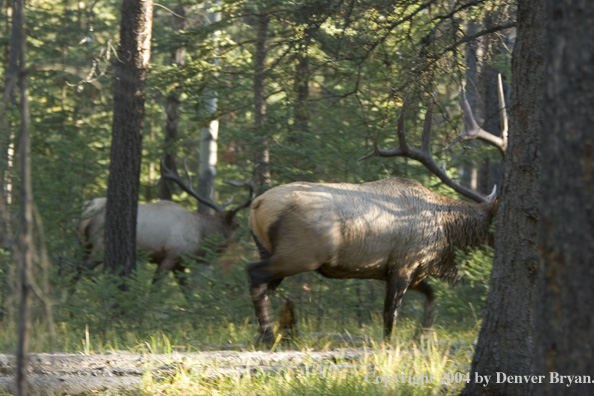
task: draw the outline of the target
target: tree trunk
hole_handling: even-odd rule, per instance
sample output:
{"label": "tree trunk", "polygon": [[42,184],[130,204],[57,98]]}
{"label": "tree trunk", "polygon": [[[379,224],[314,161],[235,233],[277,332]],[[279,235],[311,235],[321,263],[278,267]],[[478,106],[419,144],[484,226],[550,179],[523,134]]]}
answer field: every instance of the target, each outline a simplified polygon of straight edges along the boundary
{"label": "tree trunk", "polygon": [[[501,42],[501,37],[493,37],[493,35],[485,35],[468,45],[466,60],[467,71],[466,76],[466,94],[467,98],[478,124],[491,133],[497,136],[501,136],[501,127],[498,94],[498,71],[490,64],[495,56],[506,51]],[[463,165],[461,169],[462,184],[480,192],[488,195],[493,189],[493,185],[502,186],[502,161],[496,161],[486,158],[479,163]],[[472,35],[486,27],[494,25],[494,16],[489,12],[480,26],[473,22],[469,23],[467,35]],[[471,141],[466,144],[472,147],[477,143]]]}
{"label": "tree trunk", "polygon": [[[466,82],[465,91],[468,102],[479,125],[482,125],[483,117],[482,107],[479,106],[478,93],[478,84],[479,74],[483,66],[483,51],[482,44],[483,36],[482,40],[475,40],[469,43],[466,50],[466,59],[465,57],[466,72],[465,76]],[[477,170],[474,163],[465,163],[460,168],[460,181],[463,186],[470,188],[474,190],[478,190],[477,185]],[[475,35],[479,30],[479,25],[473,21],[469,21],[467,29],[467,35]],[[474,140],[467,143],[470,147],[475,145]]]}
{"label": "tree trunk", "polygon": [[255,133],[258,138],[254,160],[255,164],[254,171],[255,184],[259,193],[263,192],[264,187],[271,184],[270,165],[270,155],[266,128],[265,115],[266,110],[265,91],[265,71],[266,53],[269,19],[268,15],[258,15],[256,27],[257,31],[256,48],[254,63],[254,120]]}
{"label": "tree trunk", "polygon": [[487,387],[472,380],[463,391],[462,395],[525,395],[530,393],[532,384],[495,383],[496,372],[500,371],[510,375],[525,375],[533,372],[533,304],[538,264],[537,239],[537,225],[539,217],[539,134],[542,127],[542,103],[544,80],[544,61],[542,55],[544,51],[546,8],[540,0],[522,0],[518,2],[517,23],[517,37],[512,60],[512,96],[510,112],[510,124],[509,145],[506,153],[503,191],[496,221],[495,255],[486,312],[473,359],[471,372],[492,378]]}
{"label": "tree trunk", "polygon": [[[152,22],[152,0],[124,0],[122,6],[120,41],[117,59],[115,63],[114,108],[106,211],[105,228],[105,268],[112,273],[129,276],[135,268],[136,254],[136,225],[144,118],[144,109],[146,76],[150,52],[150,45]],[[125,289],[125,281],[120,286]]]}
{"label": "tree trunk", "polygon": [[20,294],[17,354],[16,395],[29,395],[27,376],[27,357],[30,339],[30,311],[32,288],[30,278],[33,259],[33,237],[32,233],[33,221],[33,198],[31,176],[31,162],[30,155],[31,147],[29,129],[29,106],[27,94],[25,55],[26,39],[24,28],[24,0],[15,0],[11,50],[18,52],[18,85],[20,93],[21,126],[19,147],[21,182],[21,206],[19,240],[20,272]]}
{"label": "tree trunk", "polygon": [[[219,123],[217,119],[212,119],[207,127],[202,128],[200,132],[199,174],[198,191],[201,196],[213,199],[214,195],[215,182],[217,158],[217,146],[219,127]],[[213,117],[217,109],[217,93],[210,88],[205,90],[203,103],[206,115]],[[207,16],[210,24],[221,21],[220,13],[207,11]],[[216,211],[208,206],[200,202],[198,208],[200,213],[208,214],[212,214]],[[214,64],[218,66],[218,59],[213,59]],[[215,40],[219,33],[215,31]],[[218,0],[213,3],[216,4],[220,3]],[[215,52],[217,44],[215,41]],[[206,7],[210,7],[209,3]]]}
{"label": "tree trunk", "polygon": [[309,93],[309,66],[308,45],[304,44],[299,50],[301,50],[297,56],[297,63],[295,73],[295,82],[294,88],[297,96],[295,105],[293,110],[294,126],[294,130],[292,135],[293,141],[299,140],[296,136],[307,133],[309,129],[309,111],[308,107]]}
{"label": "tree trunk", "polygon": [[[217,152],[218,129],[219,125],[218,120],[212,120],[207,127],[201,129],[200,134],[199,176],[198,188],[198,192],[201,196],[206,197],[212,200],[214,196],[215,179],[216,175]],[[205,105],[210,114],[216,113],[217,100],[214,96],[205,100]],[[209,206],[199,202],[198,209],[199,213],[210,214],[216,213],[213,209]],[[215,93],[210,91],[206,94],[215,95]]]}
{"label": "tree trunk", "polygon": [[[176,88],[167,96],[165,114],[166,112],[165,141],[165,151],[164,162],[168,169],[177,171],[175,149],[174,144],[178,135],[179,114],[180,104],[180,96],[179,89]],[[175,9],[172,26],[175,33],[185,28],[185,7],[179,4]],[[172,200],[173,182],[165,178],[161,178],[159,198],[163,200]],[[185,64],[184,56],[186,52],[182,46],[173,50],[171,56],[171,63],[180,66]]]}
{"label": "tree trunk", "polygon": [[[483,103],[483,128],[497,136],[501,136],[501,121],[499,108],[500,108],[498,96],[498,77],[499,71],[492,66],[491,62],[495,59],[496,55],[505,53],[507,50],[502,41],[505,36],[503,35],[488,35],[481,38],[485,41],[484,48],[485,53],[488,54],[489,61],[484,63],[479,78],[479,86],[480,96]],[[479,165],[477,190],[484,194],[489,194],[492,190],[494,185],[501,186],[503,177],[503,162],[499,159],[494,161],[487,158]],[[484,22],[484,26],[491,26],[495,25],[495,16],[491,13],[487,13]]]}
{"label": "tree trunk", "polygon": [[5,48],[8,55],[8,64],[6,68],[5,86],[4,86],[2,99],[0,103],[0,211],[0,248],[8,248],[12,243],[12,229],[10,219],[9,207],[12,201],[12,195],[13,185],[10,174],[10,170],[13,166],[12,159],[14,156],[14,133],[9,124],[7,114],[12,105],[15,103],[18,74],[18,38],[12,28],[14,25],[14,14],[12,19],[8,15],[2,18],[6,20],[7,33],[10,37],[9,45],[8,43]]}
{"label": "tree trunk", "polygon": [[594,183],[594,113],[591,108],[594,101],[594,75],[591,70],[594,57],[594,43],[590,28],[594,23],[594,3],[590,0],[549,0],[550,14],[547,53],[547,75],[544,126],[541,133],[543,166],[541,182],[540,265],[537,293],[535,342],[536,346],[536,373],[548,376],[536,389],[538,395],[592,395],[592,384],[554,384],[549,372],[564,375],[594,375],[594,324],[590,302],[594,297],[594,270]]}

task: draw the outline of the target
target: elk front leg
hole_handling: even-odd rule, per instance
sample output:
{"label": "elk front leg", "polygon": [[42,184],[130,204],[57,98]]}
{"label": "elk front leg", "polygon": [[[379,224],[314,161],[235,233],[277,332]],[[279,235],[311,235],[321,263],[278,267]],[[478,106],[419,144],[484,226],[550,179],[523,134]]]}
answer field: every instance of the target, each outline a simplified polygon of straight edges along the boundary
{"label": "elk front leg", "polygon": [[186,300],[189,302],[191,302],[192,290],[188,281],[188,276],[185,271],[186,267],[181,260],[176,265],[173,270],[174,277],[175,277]]}
{"label": "elk front leg", "polygon": [[387,278],[386,286],[383,317],[384,321],[384,341],[389,341],[390,339],[394,323],[400,303],[409,283],[408,281],[395,275],[392,275]]}

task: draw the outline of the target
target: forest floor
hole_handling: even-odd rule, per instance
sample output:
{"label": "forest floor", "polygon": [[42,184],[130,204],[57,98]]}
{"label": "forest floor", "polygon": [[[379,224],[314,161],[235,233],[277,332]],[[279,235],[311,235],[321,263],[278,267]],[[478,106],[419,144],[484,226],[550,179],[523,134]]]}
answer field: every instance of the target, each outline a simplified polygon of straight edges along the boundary
{"label": "forest floor", "polygon": [[[198,352],[176,352],[165,354],[137,354],[126,352],[115,352],[104,354],[39,353],[29,355],[28,377],[32,388],[32,394],[39,395],[65,394],[76,395],[105,391],[116,392],[133,392],[141,389],[144,376],[149,375],[156,381],[172,378],[181,370],[190,370],[206,379],[215,379],[226,376],[249,375],[253,376],[280,373],[290,370],[312,371],[328,367],[342,369],[367,364],[371,350],[360,348],[345,348],[323,351],[232,351],[226,350]],[[16,363],[14,355],[0,355],[0,393],[14,393],[14,378]]]}

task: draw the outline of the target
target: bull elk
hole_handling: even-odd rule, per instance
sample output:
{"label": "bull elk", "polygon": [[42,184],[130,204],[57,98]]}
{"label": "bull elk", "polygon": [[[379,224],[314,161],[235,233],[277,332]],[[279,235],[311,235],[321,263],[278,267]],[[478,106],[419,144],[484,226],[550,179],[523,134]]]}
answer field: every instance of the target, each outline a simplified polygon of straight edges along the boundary
{"label": "bull elk", "polygon": [[[222,251],[233,238],[238,226],[236,215],[239,211],[249,206],[253,198],[253,187],[250,183],[226,182],[236,186],[247,186],[250,191],[249,199],[230,210],[225,209],[231,202],[220,205],[209,199],[201,196],[194,191],[191,186],[184,183],[177,173],[168,169],[162,163],[162,176],[176,182],[185,191],[196,199],[214,209],[216,214],[203,214],[189,211],[182,206],[170,201],[159,201],[151,203],[142,203],[138,205],[136,240],[138,249],[149,253],[151,262],[158,264],[153,283],[166,271],[172,271],[183,292],[188,290],[189,286],[184,275],[186,265],[183,260],[183,256],[192,256],[202,258],[207,253],[200,247],[200,242],[215,235],[222,237],[222,243],[218,248]],[[93,268],[100,264],[104,248],[103,225],[104,227],[106,198],[95,198],[88,203],[83,213],[79,228],[85,242],[85,247],[88,251],[87,266]],[[75,279],[80,277],[82,269],[80,267]]]}
{"label": "bull elk", "polygon": [[[339,278],[377,279],[386,281],[383,321],[384,339],[389,340],[397,311],[404,293],[409,289],[420,291],[427,296],[423,326],[428,327],[432,320],[433,290],[425,279],[428,275],[444,278],[456,277],[455,250],[478,246],[486,242],[491,221],[496,211],[495,188],[490,196],[484,196],[452,181],[435,162],[430,151],[432,108],[428,107],[423,128],[421,150],[414,149],[407,142],[404,131],[405,103],[402,107],[397,126],[398,149],[382,150],[374,142],[374,151],[363,158],[374,156],[405,156],[420,161],[445,183],[476,203],[452,199],[431,191],[416,181],[402,178],[392,178],[360,184],[296,182],[272,188],[255,199],[250,208],[249,227],[259,252],[261,261],[249,264],[247,270],[250,283],[250,292],[259,326],[258,340],[270,345],[274,339],[269,296],[284,278],[308,271],[316,271],[326,277]],[[457,140],[485,137],[487,132],[481,129],[479,133],[469,108],[463,106],[469,130]],[[496,144],[496,139],[491,139],[490,144]]]}

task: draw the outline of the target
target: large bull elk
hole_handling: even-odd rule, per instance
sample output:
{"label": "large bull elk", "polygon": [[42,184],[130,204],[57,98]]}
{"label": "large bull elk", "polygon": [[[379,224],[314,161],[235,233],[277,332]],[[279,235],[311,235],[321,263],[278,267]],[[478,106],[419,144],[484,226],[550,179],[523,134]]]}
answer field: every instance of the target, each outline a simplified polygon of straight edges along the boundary
{"label": "large bull elk", "polygon": [[[154,278],[153,283],[166,271],[172,271],[183,291],[187,290],[189,286],[184,275],[186,265],[182,257],[187,256],[202,258],[206,253],[201,247],[200,242],[216,235],[220,236],[222,241],[219,250],[223,250],[233,238],[238,226],[236,215],[239,211],[249,206],[253,198],[253,186],[249,183],[227,182],[236,186],[247,186],[250,191],[249,199],[229,211],[225,208],[232,202],[219,205],[210,199],[201,196],[194,191],[191,186],[184,183],[177,173],[168,169],[162,163],[162,176],[179,184],[181,188],[196,199],[214,209],[216,214],[203,214],[189,211],[182,206],[171,201],[159,201],[151,203],[142,203],[138,205],[136,240],[138,248],[148,253],[151,261],[158,265]],[[96,198],[88,203],[83,213],[80,225],[80,232],[85,242],[85,247],[88,251],[87,267],[93,268],[101,263],[104,250],[104,238],[103,234],[106,198]],[[75,278],[80,278],[81,268]]]}
{"label": "large bull elk", "polygon": [[[250,292],[259,326],[259,340],[269,345],[274,339],[269,296],[284,278],[308,271],[316,271],[329,278],[377,279],[386,281],[383,317],[384,323],[384,338],[389,339],[398,307],[405,292],[409,289],[417,290],[428,296],[423,326],[430,325],[434,295],[431,286],[424,280],[428,276],[450,278],[458,276],[454,262],[456,249],[466,249],[486,242],[491,221],[496,211],[495,188],[491,195],[485,196],[455,183],[434,161],[430,149],[432,110],[428,107],[423,128],[421,150],[414,149],[407,142],[404,131],[404,115],[407,107],[403,105],[397,125],[398,148],[386,150],[374,146],[374,152],[363,157],[380,156],[405,156],[420,161],[446,184],[477,203],[452,199],[431,191],[415,181],[402,178],[392,178],[361,184],[296,182],[272,188],[255,199],[249,212],[249,226],[260,254],[261,261],[249,264],[247,270],[250,283]],[[477,133],[471,124],[469,133],[477,135],[470,138],[484,138],[486,131]],[[459,140],[469,138],[463,135]]]}

